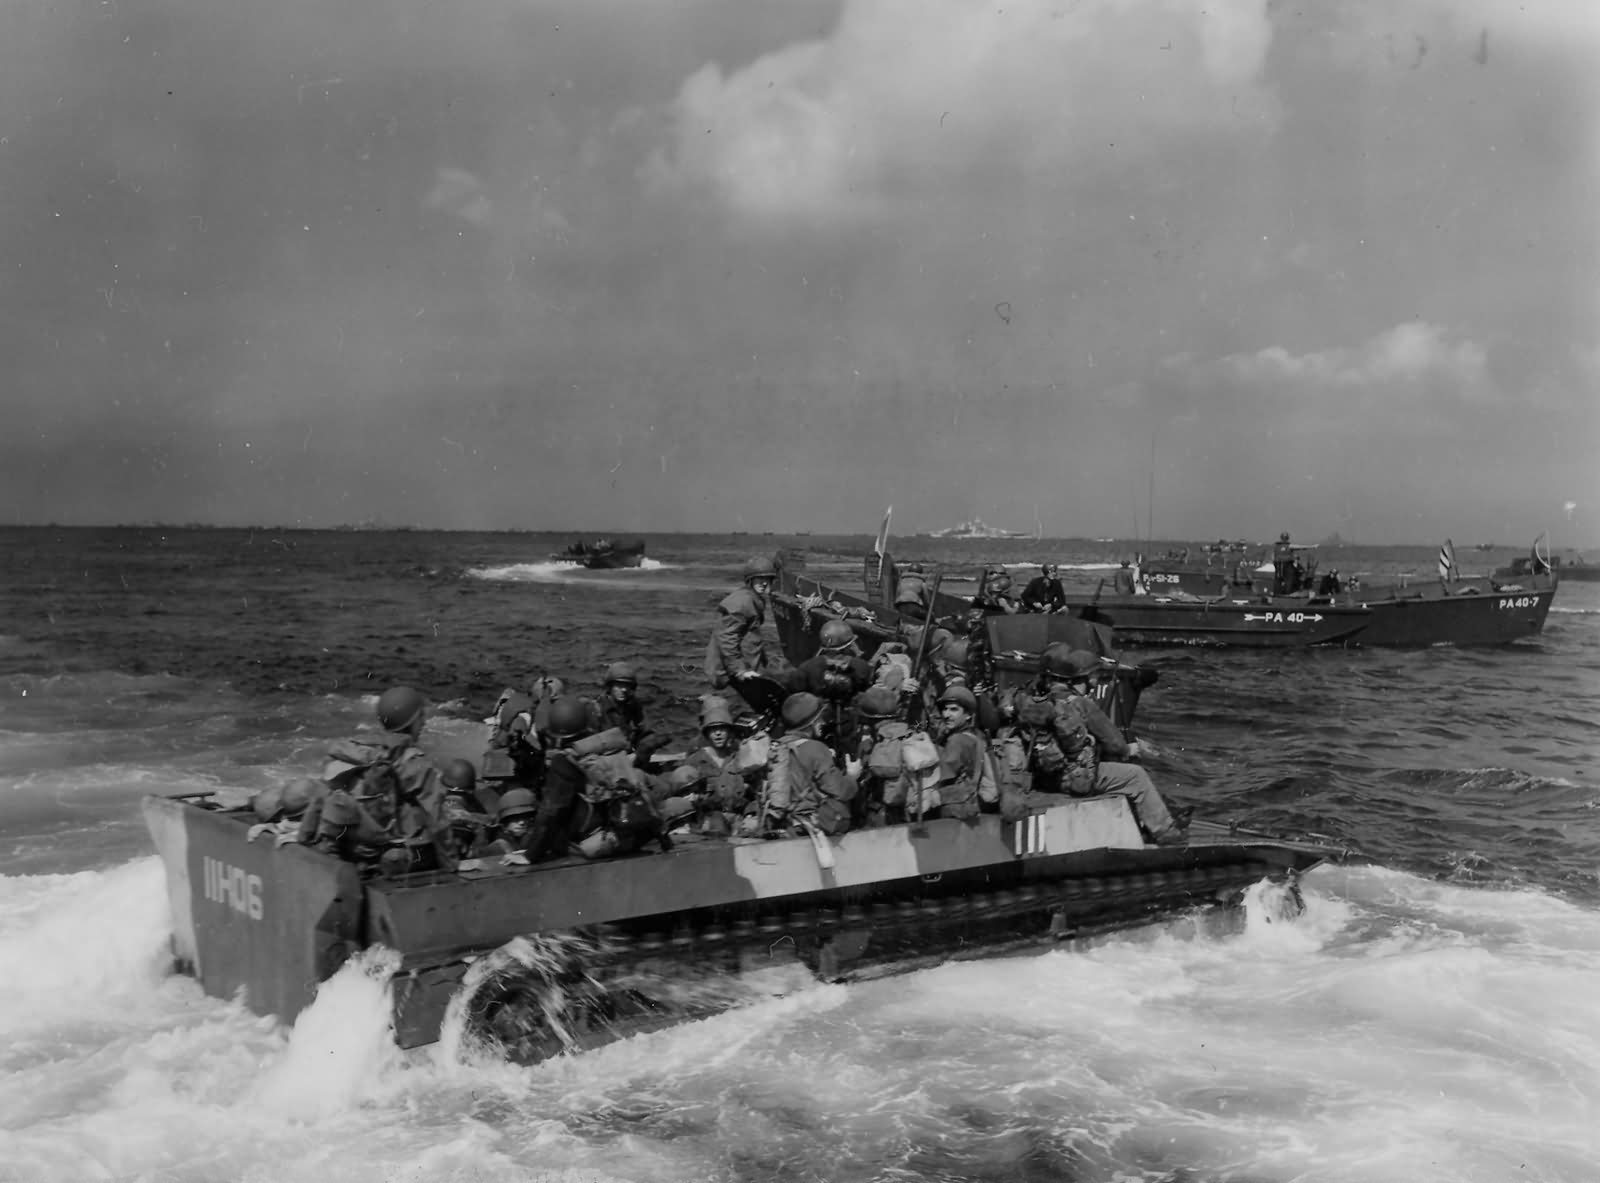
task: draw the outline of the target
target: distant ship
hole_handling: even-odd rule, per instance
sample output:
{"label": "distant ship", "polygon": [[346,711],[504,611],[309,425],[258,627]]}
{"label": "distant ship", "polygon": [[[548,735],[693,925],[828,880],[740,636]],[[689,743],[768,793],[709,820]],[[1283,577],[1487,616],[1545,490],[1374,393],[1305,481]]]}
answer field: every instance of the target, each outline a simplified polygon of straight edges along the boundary
{"label": "distant ship", "polygon": [[963,540],[1034,537],[1029,532],[1009,531],[989,526],[979,518],[975,518],[943,530],[931,532],[927,537],[950,540]]}

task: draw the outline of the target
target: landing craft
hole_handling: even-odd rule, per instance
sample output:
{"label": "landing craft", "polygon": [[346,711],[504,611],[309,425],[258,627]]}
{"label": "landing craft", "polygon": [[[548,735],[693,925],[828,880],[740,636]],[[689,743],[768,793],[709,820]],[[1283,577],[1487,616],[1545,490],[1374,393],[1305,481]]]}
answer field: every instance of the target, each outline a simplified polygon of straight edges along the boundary
{"label": "landing craft", "polygon": [[847,982],[963,958],[1047,947],[1184,915],[1238,910],[1245,889],[1264,879],[1285,883],[1340,852],[1316,842],[1283,840],[1195,821],[1186,847],[1148,846],[1122,798],[1066,799],[1011,822],[994,815],[868,828],[833,838],[811,838],[744,840],[688,835],[667,851],[596,861],[574,856],[546,863],[465,862],[457,869],[387,877],[319,850],[258,835],[255,812],[202,798],[150,796],[143,801],[144,817],[164,866],[171,906],[174,965],[219,999],[241,997],[251,1010],[291,1023],[328,979],[357,951],[380,945],[400,955],[392,989],[394,1037],[406,1049],[438,1042],[448,1011],[460,1016],[469,1040],[527,1062],[714,1013],[751,996],[740,983],[788,970],[803,981]]}

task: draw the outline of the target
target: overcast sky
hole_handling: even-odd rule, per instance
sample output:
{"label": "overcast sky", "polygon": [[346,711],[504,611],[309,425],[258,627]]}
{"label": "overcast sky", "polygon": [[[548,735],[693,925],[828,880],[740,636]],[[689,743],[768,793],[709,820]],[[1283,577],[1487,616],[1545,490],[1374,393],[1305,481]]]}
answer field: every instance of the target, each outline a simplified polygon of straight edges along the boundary
{"label": "overcast sky", "polygon": [[466,528],[873,531],[887,503],[907,531],[971,518],[1058,535],[1132,534],[1152,519],[1158,538],[1342,534],[1360,541],[1522,542],[1548,527],[1559,546],[1600,542],[1600,5],[1591,0],[1395,0],[1386,3],[1062,0],[981,5],[920,0],[525,0],[8,0],[0,10],[0,392],[0,502],[13,522],[194,521],[323,525],[366,520]]}

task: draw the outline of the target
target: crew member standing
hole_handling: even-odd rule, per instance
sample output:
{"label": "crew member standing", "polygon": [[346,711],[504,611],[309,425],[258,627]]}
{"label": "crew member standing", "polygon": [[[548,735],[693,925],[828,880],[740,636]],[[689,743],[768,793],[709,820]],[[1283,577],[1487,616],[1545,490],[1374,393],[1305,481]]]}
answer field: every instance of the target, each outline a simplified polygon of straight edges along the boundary
{"label": "crew member standing", "polygon": [[706,671],[714,689],[722,689],[767,672],[772,663],[763,633],[769,598],[778,573],[773,559],[763,556],[753,556],[744,563],[742,586],[729,593],[718,605],[718,614],[707,649]]}

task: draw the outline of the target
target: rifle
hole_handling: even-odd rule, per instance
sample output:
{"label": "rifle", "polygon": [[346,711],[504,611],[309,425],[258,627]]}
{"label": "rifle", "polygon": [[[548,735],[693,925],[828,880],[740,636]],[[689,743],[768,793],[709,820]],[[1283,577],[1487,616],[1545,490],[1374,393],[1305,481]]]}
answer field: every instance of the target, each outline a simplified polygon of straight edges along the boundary
{"label": "rifle", "polygon": [[928,610],[922,628],[922,632],[912,666],[912,677],[918,682],[918,693],[912,710],[908,711],[908,723],[914,727],[918,723],[922,705],[925,701],[925,694],[923,690],[924,675],[924,665],[931,633],[936,627],[933,616],[933,609],[942,579],[942,571],[935,573],[930,589]]}

